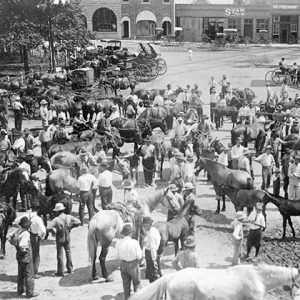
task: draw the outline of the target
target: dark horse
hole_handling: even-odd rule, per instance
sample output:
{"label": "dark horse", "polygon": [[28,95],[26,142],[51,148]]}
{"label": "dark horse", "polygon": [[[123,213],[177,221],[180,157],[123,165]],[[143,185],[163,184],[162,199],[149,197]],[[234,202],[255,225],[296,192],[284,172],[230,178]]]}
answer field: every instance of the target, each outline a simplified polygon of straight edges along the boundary
{"label": "dark horse", "polygon": [[14,209],[8,204],[4,203],[0,203],[0,236],[1,242],[0,259],[4,259],[6,254],[5,246],[6,242],[6,238],[9,226],[11,226],[16,217],[16,213]]}
{"label": "dark horse", "polygon": [[282,197],[278,196],[275,197],[274,195],[266,191],[265,192],[267,196],[264,203],[266,206],[268,202],[270,202],[277,206],[279,211],[282,216],[283,220],[283,232],[282,239],[284,239],[286,235],[286,228],[287,220],[289,224],[292,231],[293,237],[295,237],[295,232],[291,218],[291,216],[299,216],[300,214],[300,200],[288,200]]}
{"label": "dark horse", "polygon": [[246,147],[248,147],[248,143],[254,141],[255,141],[255,143],[256,155],[260,155],[262,152],[265,141],[266,132],[263,126],[257,123],[250,125],[238,125],[234,128],[231,131],[231,139],[232,145],[235,145],[238,137],[242,137],[243,141],[242,145]]}
{"label": "dark horse", "polygon": [[175,257],[179,249],[179,239],[182,247],[190,229],[190,219],[191,215],[196,215],[201,216],[201,210],[194,204],[194,200],[189,200],[184,203],[178,215],[173,219],[167,222],[161,221],[155,222],[153,226],[158,229],[160,234],[161,238],[160,246],[158,250],[158,259],[159,273],[160,271],[160,257],[163,251],[166,246],[168,241],[173,241],[175,249]]}
{"label": "dark horse", "polygon": [[8,205],[10,203],[10,199],[13,198],[13,207],[16,211],[17,199],[18,192],[21,188],[24,192],[25,186],[27,181],[23,173],[20,169],[17,168],[12,170],[8,170],[5,172],[1,174],[2,178],[0,181],[0,196],[4,196],[5,197],[5,201]]}
{"label": "dark horse", "polygon": [[200,158],[197,162],[200,168],[200,172],[204,168],[209,174],[216,193],[218,204],[216,212],[219,213],[220,211],[220,199],[222,196],[223,204],[222,211],[225,211],[226,207],[225,202],[225,195],[221,187],[222,185],[227,186],[225,185],[234,187],[238,189],[249,189],[249,190],[254,188],[253,184],[253,180],[250,174],[245,171],[239,170],[233,170],[226,167],[210,159]]}
{"label": "dark horse", "polygon": [[148,108],[144,111],[142,113],[138,118],[139,119],[144,119],[149,120],[150,124],[152,129],[156,128],[160,128],[163,133],[166,134],[167,132],[166,117],[167,119],[168,114],[167,110],[165,108],[161,107],[156,109],[154,108]]}

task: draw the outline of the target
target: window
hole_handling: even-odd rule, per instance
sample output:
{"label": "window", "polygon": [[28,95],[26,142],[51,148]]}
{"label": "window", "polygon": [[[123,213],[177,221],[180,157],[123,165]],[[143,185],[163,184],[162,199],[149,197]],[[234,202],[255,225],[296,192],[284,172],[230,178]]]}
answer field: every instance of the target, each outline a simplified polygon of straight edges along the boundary
{"label": "window", "polygon": [[175,27],[181,27],[180,17],[176,17],[175,20]]}
{"label": "window", "polygon": [[236,18],[228,18],[228,28],[231,29],[239,29],[240,27],[240,19]]}
{"label": "window", "polygon": [[259,32],[259,30],[267,30],[268,32],[269,28],[269,20],[267,19],[257,19],[257,32]]}
{"label": "window", "polygon": [[122,0],[123,3],[129,3],[129,0]]}
{"label": "window", "polygon": [[276,22],[280,22],[280,16],[273,16],[273,21]]}
{"label": "window", "polygon": [[273,35],[279,36],[279,32],[280,28],[279,24],[273,24]]}
{"label": "window", "polygon": [[170,0],[163,0],[163,3],[165,3],[169,4],[170,2]]}
{"label": "window", "polygon": [[111,10],[107,8],[101,8],[97,10],[96,10],[93,16],[92,21],[93,27],[93,31],[106,32],[113,32],[117,31],[117,19],[115,13]]}
{"label": "window", "polygon": [[291,24],[291,33],[297,33],[297,24]]}
{"label": "window", "polygon": [[244,19],[244,24],[247,25],[253,25],[253,19]]}
{"label": "window", "polygon": [[150,0],[142,0],[142,3],[150,3]]}

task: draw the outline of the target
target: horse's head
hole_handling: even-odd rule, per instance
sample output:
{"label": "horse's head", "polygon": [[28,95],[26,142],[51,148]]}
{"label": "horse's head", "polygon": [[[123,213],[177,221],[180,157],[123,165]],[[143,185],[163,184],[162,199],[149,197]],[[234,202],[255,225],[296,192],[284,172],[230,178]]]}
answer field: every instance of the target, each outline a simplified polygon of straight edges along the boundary
{"label": "horse's head", "polygon": [[201,216],[202,212],[202,211],[196,204],[195,206],[195,202],[194,200],[190,200],[191,204],[190,202],[190,215],[194,215]]}
{"label": "horse's head", "polygon": [[199,158],[196,162],[195,165],[195,169],[199,169],[199,172],[203,170],[204,169],[206,169],[206,163],[205,159],[204,159],[200,157]]}

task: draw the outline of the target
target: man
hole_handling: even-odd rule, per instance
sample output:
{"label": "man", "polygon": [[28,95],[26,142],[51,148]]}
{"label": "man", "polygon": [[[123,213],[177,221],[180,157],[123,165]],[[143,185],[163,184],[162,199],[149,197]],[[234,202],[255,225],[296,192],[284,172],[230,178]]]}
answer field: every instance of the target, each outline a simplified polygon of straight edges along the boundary
{"label": "man", "polygon": [[289,168],[288,169],[288,176],[289,180],[288,191],[288,199],[293,200],[300,200],[300,167],[299,160],[300,162],[300,157],[299,155],[295,155],[294,158],[294,162],[290,164]]}
{"label": "man", "polygon": [[285,60],[285,58],[282,58],[280,62],[279,63],[279,67],[284,74],[287,72],[287,74],[290,70],[290,69],[287,64]]}
{"label": "man", "polygon": [[40,295],[34,292],[34,277],[33,264],[32,249],[31,245],[29,229],[32,223],[28,218],[29,217],[23,216],[18,224],[20,228],[12,234],[8,236],[8,238],[11,244],[16,247],[17,252],[16,256],[18,264],[17,292],[17,296],[21,297],[24,292],[24,282],[25,284],[26,298],[32,298]]}
{"label": "man", "polygon": [[112,121],[116,119],[120,118],[120,113],[117,105],[113,105],[115,106],[112,106],[112,112],[110,116],[110,121]]}
{"label": "man", "polygon": [[217,81],[215,80],[213,76],[212,75],[208,83],[209,91],[210,95],[211,94],[213,89],[217,90],[216,89],[218,85]]}
{"label": "man", "polygon": [[84,214],[85,204],[88,208],[89,220],[92,220],[94,205],[93,206],[94,201],[92,191],[98,188],[98,182],[95,176],[91,174],[87,173],[87,168],[82,168],[81,171],[81,175],[78,179],[78,185],[80,198],[79,209],[79,217],[81,224],[81,226],[83,226]]}
{"label": "man", "polygon": [[242,118],[242,117],[246,119],[248,121],[249,121],[250,115],[250,109],[248,105],[247,105],[245,101],[242,101],[242,106],[239,110],[238,114],[238,118]]}
{"label": "man", "polygon": [[128,102],[126,109],[126,114],[127,118],[135,118],[136,114],[136,107],[134,103],[133,102],[132,98],[131,97],[127,99],[127,104]]}
{"label": "man", "polygon": [[243,221],[245,221],[246,217],[244,213],[242,211],[238,211],[236,214],[234,221],[231,224],[232,229],[233,227],[233,232],[232,237],[233,235],[234,252],[232,261],[232,265],[237,265],[240,263],[240,259],[242,252],[242,247],[244,235],[243,232]]}
{"label": "man", "polygon": [[195,174],[194,176],[195,169],[195,165],[193,155],[189,154],[186,157],[186,162],[183,169],[183,178],[184,182],[189,182],[195,185],[196,184],[195,179]]}
{"label": "man", "polygon": [[254,246],[256,251],[255,255],[255,259],[258,256],[261,244],[262,232],[262,231],[265,227],[265,218],[263,214],[262,215],[262,210],[263,204],[258,202],[255,207],[255,209],[249,216],[246,220],[246,222],[250,223],[250,229],[247,240],[247,253],[245,257],[247,259],[249,258],[250,252],[251,250]]}
{"label": "man", "polygon": [[11,149],[11,143],[9,139],[7,137],[7,131],[5,129],[1,129],[0,134],[0,152],[5,153],[9,150]]}
{"label": "man", "polygon": [[253,160],[263,165],[262,166],[262,184],[261,189],[269,189],[271,180],[272,173],[275,165],[275,161],[273,155],[271,154],[272,150],[272,148],[269,144],[266,148],[265,153],[262,154],[258,157]]}
{"label": "man", "polygon": [[52,120],[51,124],[48,128],[48,132],[49,131],[51,135],[51,139],[53,139],[55,132],[57,131],[59,127],[58,125],[58,121],[57,117],[53,117]]}
{"label": "man", "polygon": [[[191,201],[196,201],[196,195],[195,197],[196,188],[192,183],[188,182],[186,184],[185,182],[182,190],[184,202]],[[194,223],[192,215],[191,217],[190,215],[188,223],[189,225],[189,230],[194,233]]]}
{"label": "man", "polygon": [[49,125],[48,114],[48,103],[44,98],[40,103],[41,107],[40,105],[40,114],[42,122],[42,126],[47,126]]}
{"label": "man", "polygon": [[221,152],[218,158],[218,163],[219,163],[225,166],[226,167],[228,167],[229,163],[229,158],[228,154],[229,152],[229,148],[227,147],[225,147],[221,149]]}
{"label": "man", "polygon": [[108,110],[106,110],[104,114],[104,117],[100,119],[97,126],[97,130],[99,131],[99,134],[105,135],[109,138],[111,138],[112,137],[111,132],[110,115],[110,111]]}
{"label": "man", "polygon": [[184,244],[185,249],[184,250],[180,250],[172,264],[175,269],[177,270],[181,270],[185,268],[199,268],[200,266],[199,259],[196,253],[195,252],[196,245],[194,236],[188,236],[185,241]]}
{"label": "man", "polygon": [[164,91],[161,91],[157,90],[156,93],[156,95],[153,102],[153,107],[163,107],[164,105],[164,101],[162,96],[163,92]]}
{"label": "man", "polygon": [[65,208],[62,203],[56,203],[55,207],[53,211],[56,215],[56,216],[50,223],[47,228],[51,233],[56,235],[57,262],[57,271],[55,275],[60,277],[64,276],[63,252],[63,248],[65,250],[66,258],[67,262],[66,263],[67,270],[70,275],[73,271],[73,267],[71,255],[71,248],[70,243],[71,241],[70,236],[70,232],[74,227],[78,227],[81,222],[76,218],[70,215],[66,215],[64,212]]}
{"label": "man", "polygon": [[176,158],[176,162],[171,169],[170,183],[176,185],[179,191],[181,191],[182,188],[184,183],[183,178],[183,167],[186,160],[181,152],[180,152],[174,157]]}
{"label": "man", "polygon": [[139,207],[140,205],[140,197],[136,189],[134,189],[135,184],[136,182],[134,181],[129,179],[125,179],[122,183],[121,185],[123,186],[124,190],[124,200],[125,204],[130,203],[132,203],[135,207]]}
{"label": "man", "polygon": [[98,144],[97,142],[95,149],[95,153],[93,157],[93,160],[98,164],[102,164],[100,163],[106,162],[107,159],[105,151],[103,150],[103,146],[101,142],[99,142]]}
{"label": "man", "polygon": [[282,158],[281,159],[282,168],[283,180],[283,188],[285,195],[284,197],[287,199],[288,199],[288,194],[289,178],[288,173],[290,162],[290,158],[291,160],[290,154],[292,150],[288,148],[287,148]]}
{"label": "man", "polygon": [[185,136],[188,130],[188,128],[183,122],[183,118],[181,117],[180,116],[177,120],[177,124],[175,128],[175,140],[179,141],[183,139]]}
{"label": "man", "polygon": [[215,121],[216,108],[217,104],[219,101],[219,97],[216,92],[216,89],[214,88],[212,88],[210,94],[211,92],[210,97],[210,116],[211,122],[215,122],[216,120]]}
{"label": "man", "polygon": [[289,88],[287,82],[287,80],[284,80],[281,86],[280,93],[281,97],[283,97],[285,95],[287,95],[288,97],[289,93]]}
{"label": "man", "polygon": [[238,161],[240,157],[242,157],[243,152],[244,148],[241,144],[242,140],[241,136],[240,138],[239,136],[236,141],[236,145],[232,147],[231,151],[232,165],[233,169],[236,170],[238,169]]}
{"label": "man", "polygon": [[149,281],[151,283],[158,279],[160,276],[160,272],[158,264],[158,254],[157,252],[159,248],[161,240],[161,237],[159,232],[156,228],[152,226],[153,221],[152,221],[151,217],[144,217],[143,220],[142,225],[146,233],[145,240],[144,238],[145,248],[146,271],[146,277]]}
{"label": "man", "polygon": [[31,134],[29,129],[27,128],[24,129],[24,134],[25,148],[25,152],[27,152],[29,150],[33,150],[34,146],[34,138]]}
{"label": "man", "polygon": [[17,155],[21,154],[25,152],[25,140],[24,140],[22,132],[18,130],[13,130],[13,134],[16,138],[13,144],[12,148]]}
{"label": "man", "polygon": [[22,104],[21,103],[21,99],[18,95],[14,97],[13,107],[14,115],[14,120],[15,128],[20,131],[22,130],[23,111],[24,108]]}
{"label": "man", "polygon": [[256,123],[262,126],[264,126],[266,122],[266,119],[262,114],[260,110],[259,109],[256,113],[256,115],[254,119],[254,123]]}
{"label": "man", "polygon": [[60,144],[64,144],[70,141],[71,137],[66,127],[66,122],[63,120],[61,120],[59,124],[59,127],[54,134],[53,139],[56,143]]}
{"label": "man", "polygon": [[103,210],[105,210],[107,205],[111,203],[112,203],[112,198],[113,194],[112,187],[112,182],[113,178],[112,173],[108,168],[108,164],[105,162],[103,162],[100,167],[100,173],[98,177],[99,193],[99,195],[101,199],[101,205]]}
{"label": "man", "polygon": [[173,93],[172,88],[171,90],[171,85],[169,84],[167,84],[167,89],[165,91],[164,97],[169,98]]}
{"label": "man", "polygon": [[41,146],[42,156],[48,157],[48,153],[51,146],[52,138],[51,134],[48,130],[48,125],[44,125],[43,128],[44,129],[40,131],[39,134],[38,138],[41,143]]}
{"label": "man", "polygon": [[153,179],[156,168],[155,153],[155,146],[150,142],[152,142],[150,138],[148,136],[145,141],[145,145],[142,146],[141,150],[144,154],[142,161],[144,171],[145,185],[148,186],[152,186],[153,184]]}
{"label": "man", "polygon": [[200,123],[199,121],[197,129],[200,134],[209,136],[211,133],[212,129],[208,121],[207,122],[208,118],[206,115],[202,115],[200,118]]}
{"label": "man", "polygon": [[168,187],[172,194],[172,202],[174,206],[173,208],[172,206],[172,210],[168,210],[167,219],[167,221],[169,221],[176,217],[184,203],[184,201],[182,196],[179,192],[178,194],[178,187],[174,184],[170,184],[169,187]]}
{"label": "man", "polygon": [[130,296],[131,280],[134,288],[134,292],[138,291],[141,287],[141,276],[140,272],[139,263],[141,261],[143,254],[141,249],[137,240],[132,239],[133,229],[130,224],[125,224],[121,232],[124,237],[116,243],[117,257],[121,260],[121,264],[120,268],[123,285],[125,300],[129,299]]}
{"label": "man", "polygon": [[84,119],[82,110],[78,110],[80,111],[77,111],[75,117],[73,119],[73,127],[76,132],[80,132],[86,129],[86,125],[87,121]]}
{"label": "man", "polygon": [[250,154],[250,150],[248,148],[244,148],[242,154],[242,155],[238,160],[238,169],[246,171],[250,176],[251,174],[251,170],[249,157],[248,157]]}
{"label": "man", "polygon": [[[31,173],[31,168],[29,164],[25,161],[26,156],[23,153],[20,157],[19,155],[20,165],[19,163],[18,167],[22,172],[26,180],[29,181]],[[29,196],[28,196],[26,187],[21,183],[19,187],[20,196],[22,204],[22,208],[21,211],[27,211],[28,208],[29,210],[30,205],[29,200]],[[16,201],[15,198],[14,201]]]}
{"label": "man", "polygon": [[[33,262],[34,278],[37,279],[41,277],[42,276],[38,275],[38,270],[40,262],[40,241],[45,237],[46,233],[46,229],[43,221],[41,217],[37,215],[37,214],[39,207],[39,203],[35,202],[33,202],[31,206],[31,211],[25,214],[21,216],[23,217],[21,218],[26,217],[30,220],[31,224],[29,229],[31,241],[32,252]],[[14,223],[18,223],[20,220],[20,218],[17,218],[14,222]]]}
{"label": "man", "polygon": [[97,164],[92,155],[85,147],[82,147],[79,152],[79,155],[81,163],[80,168],[90,169],[91,166],[97,166]]}

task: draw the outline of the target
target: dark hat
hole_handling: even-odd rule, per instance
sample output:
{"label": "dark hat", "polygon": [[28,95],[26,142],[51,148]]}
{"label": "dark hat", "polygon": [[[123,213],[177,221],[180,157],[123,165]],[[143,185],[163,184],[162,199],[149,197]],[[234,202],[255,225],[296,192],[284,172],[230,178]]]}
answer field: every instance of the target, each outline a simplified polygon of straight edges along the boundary
{"label": "dark hat", "polygon": [[131,225],[129,224],[125,224],[123,227],[122,231],[121,232],[122,235],[127,236],[133,233],[133,229]]}
{"label": "dark hat", "polygon": [[18,225],[22,227],[27,227],[28,225],[28,227],[33,223],[27,218],[29,217],[26,216],[22,217]]}
{"label": "dark hat", "polygon": [[151,225],[153,221],[152,221],[151,217],[147,217],[149,216],[145,217],[144,216],[142,223],[144,225]]}

